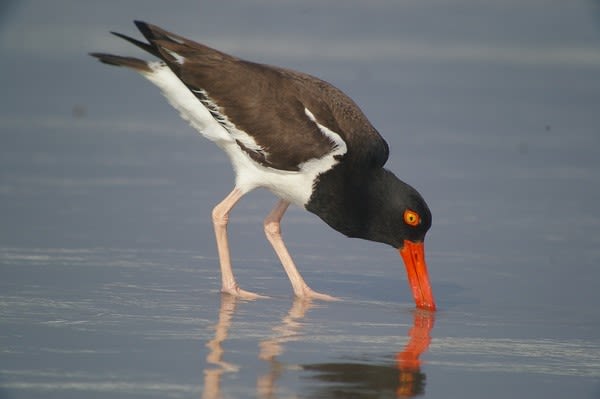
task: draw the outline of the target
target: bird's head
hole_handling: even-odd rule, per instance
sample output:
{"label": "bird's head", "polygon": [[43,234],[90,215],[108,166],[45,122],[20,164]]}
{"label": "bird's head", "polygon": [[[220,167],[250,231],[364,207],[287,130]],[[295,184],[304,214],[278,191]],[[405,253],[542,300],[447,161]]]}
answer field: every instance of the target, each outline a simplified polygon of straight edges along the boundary
{"label": "bird's head", "polygon": [[388,244],[397,249],[403,260],[407,271],[408,279],[417,308],[435,311],[436,307],[430,284],[425,257],[424,240],[427,232],[431,226],[432,218],[430,210],[422,197],[414,188],[400,180],[390,172],[384,169],[382,174],[375,179],[370,186],[368,198],[368,235],[367,239]]}

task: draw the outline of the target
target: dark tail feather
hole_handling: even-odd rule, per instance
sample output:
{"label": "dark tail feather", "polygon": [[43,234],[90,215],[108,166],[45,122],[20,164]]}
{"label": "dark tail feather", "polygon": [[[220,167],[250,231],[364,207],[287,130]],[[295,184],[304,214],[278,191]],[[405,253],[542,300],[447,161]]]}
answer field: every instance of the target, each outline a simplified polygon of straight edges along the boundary
{"label": "dark tail feather", "polygon": [[144,37],[153,45],[155,41],[160,40],[164,40],[170,42],[180,44],[188,40],[180,36],[164,30],[158,27],[139,20],[135,20],[134,22],[137,27]]}
{"label": "dark tail feather", "polygon": [[140,72],[151,72],[151,69],[146,61],[131,57],[126,57],[103,53],[90,53],[90,55],[99,59],[103,63],[111,65],[118,66],[128,67],[136,70]]}
{"label": "dark tail feather", "polygon": [[[114,32],[110,33],[129,42],[147,52],[166,62],[172,70],[177,71],[180,66],[171,52],[175,52],[185,57],[186,54],[196,52],[201,49],[206,53],[208,58],[232,58],[216,50],[167,31],[153,25],[140,21],[135,20],[134,23],[142,34],[148,41],[147,43],[141,41],[120,33]],[[135,69],[141,72],[150,72],[151,70],[146,62],[132,57],[125,57],[102,53],[91,53],[90,55],[96,57],[102,62],[110,65],[123,66]]]}
{"label": "dark tail feather", "polygon": [[160,58],[160,55],[157,49],[152,45],[138,40],[117,32],[111,32],[112,34],[121,38],[135,45],[140,48],[157,57]]}
{"label": "dark tail feather", "polygon": [[151,41],[156,38],[155,34],[154,34],[152,29],[152,25],[149,24],[145,22],[137,20],[134,20],[134,24],[136,25],[138,29],[148,41],[152,42]]}
{"label": "dark tail feather", "polygon": [[[141,21],[136,20],[134,23],[142,34],[148,41],[150,46],[154,52],[153,54],[165,61],[170,68],[177,74],[181,67],[179,59],[172,54],[175,53],[185,58],[193,58],[197,61],[202,59],[207,63],[210,59],[213,62],[220,62],[226,59],[233,59],[233,57],[202,44],[173,33],[151,24]],[[149,51],[151,50],[141,47]]]}
{"label": "dark tail feather", "polygon": [[[154,42],[159,34],[161,38],[168,38],[168,36],[164,35],[160,29],[146,23],[139,21],[134,21],[139,30],[150,43],[146,43],[123,34],[113,31],[112,34],[129,42],[147,52],[161,59],[165,57],[160,52]],[[136,70],[140,72],[152,72],[146,61],[131,57],[126,57],[103,53],[90,53],[90,55],[95,57],[105,64],[128,67]],[[153,33],[156,28],[157,32]]]}
{"label": "dark tail feather", "polygon": [[154,55],[160,58],[168,64],[171,69],[178,71],[180,66],[171,52],[175,52],[185,56],[185,52],[189,50],[189,44],[196,44],[190,40],[177,35],[156,26],[137,20],[134,23],[142,34],[148,41]]}

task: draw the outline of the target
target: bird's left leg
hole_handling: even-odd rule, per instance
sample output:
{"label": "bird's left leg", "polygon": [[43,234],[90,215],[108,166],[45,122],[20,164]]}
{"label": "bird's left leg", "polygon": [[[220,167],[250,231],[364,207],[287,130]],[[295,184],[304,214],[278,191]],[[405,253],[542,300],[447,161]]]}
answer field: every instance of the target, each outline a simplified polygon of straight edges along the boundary
{"label": "bird's left leg", "polygon": [[249,299],[254,299],[263,297],[257,294],[243,290],[238,286],[232,270],[227,233],[227,227],[230,211],[244,194],[237,186],[232,192],[213,209],[212,213],[212,217],[219,257],[222,281],[222,292],[230,294],[234,296]]}
{"label": "bird's left leg", "polygon": [[275,207],[264,220],[264,230],[267,238],[271,244],[284,268],[289,278],[296,296],[302,298],[311,298],[325,300],[335,300],[338,298],[316,292],[308,286],[297,269],[286,247],[281,235],[280,222],[290,203],[284,200],[280,200]]}

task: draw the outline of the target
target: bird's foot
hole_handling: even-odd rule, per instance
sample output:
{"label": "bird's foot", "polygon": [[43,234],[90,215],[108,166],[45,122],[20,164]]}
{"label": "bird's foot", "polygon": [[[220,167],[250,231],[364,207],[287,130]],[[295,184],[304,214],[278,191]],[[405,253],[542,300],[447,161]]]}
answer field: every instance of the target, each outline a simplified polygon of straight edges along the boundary
{"label": "bird's foot", "polygon": [[221,292],[231,295],[237,298],[249,300],[262,299],[266,299],[268,297],[252,292],[241,289],[236,283],[233,287],[222,287]]}
{"label": "bird's foot", "polygon": [[341,299],[330,295],[317,292],[311,289],[311,288],[307,286],[302,289],[301,293],[296,292],[296,296],[302,299],[311,300],[336,301],[341,301]]}

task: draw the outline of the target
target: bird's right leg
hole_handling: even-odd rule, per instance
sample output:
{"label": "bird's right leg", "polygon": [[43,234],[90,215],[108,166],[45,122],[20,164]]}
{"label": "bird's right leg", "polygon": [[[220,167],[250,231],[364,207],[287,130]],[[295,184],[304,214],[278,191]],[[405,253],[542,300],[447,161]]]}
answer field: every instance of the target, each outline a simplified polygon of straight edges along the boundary
{"label": "bird's right leg", "polygon": [[264,230],[267,237],[280,260],[289,279],[292,285],[294,292],[297,297],[306,299],[337,300],[336,298],[326,294],[319,293],[313,290],[307,285],[294,263],[286,247],[281,234],[280,225],[281,220],[290,203],[284,200],[280,200],[275,207],[264,220]]}
{"label": "bird's right leg", "polygon": [[244,194],[240,189],[234,187],[234,190],[217,205],[213,208],[212,217],[216,240],[221,271],[222,283],[222,292],[230,294],[234,296],[249,299],[254,299],[262,297],[257,294],[240,289],[236,281],[232,269],[227,234],[227,225],[230,211]]}

